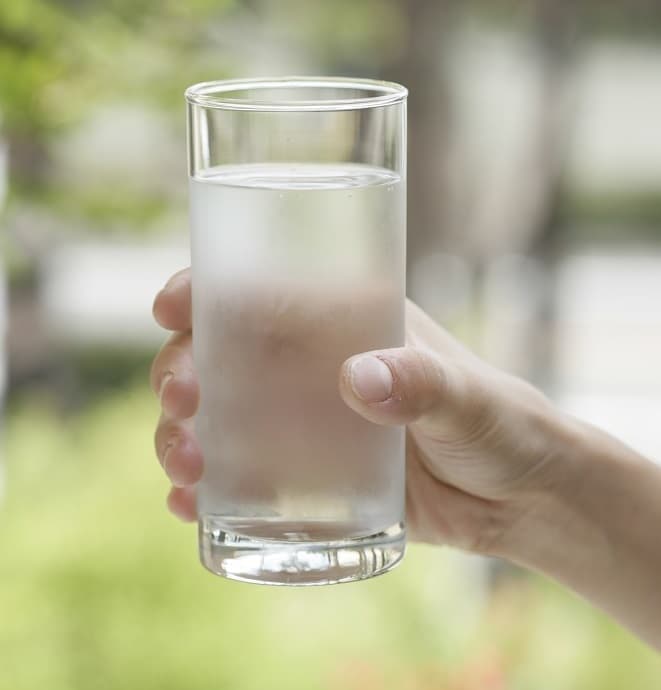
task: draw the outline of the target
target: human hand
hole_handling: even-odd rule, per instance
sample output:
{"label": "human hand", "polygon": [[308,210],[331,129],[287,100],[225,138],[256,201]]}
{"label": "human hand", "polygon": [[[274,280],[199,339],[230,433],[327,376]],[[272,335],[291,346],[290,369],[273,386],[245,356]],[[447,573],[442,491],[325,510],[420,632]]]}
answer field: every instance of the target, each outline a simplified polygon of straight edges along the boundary
{"label": "human hand", "polygon": [[[340,393],[348,406],[367,419],[379,424],[407,425],[407,526],[411,539],[435,543],[444,543],[480,553],[499,552],[510,530],[549,484],[558,480],[558,462],[549,462],[560,452],[552,437],[557,435],[558,411],[533,387],[480,361],[411,302],[407,304],[407,346],[357,355],[349,359],[338,373]],[[174,486],[167,499],[170,510],[184,520],[195,520],[195,484],[201,478],[203,461],[191,421],[198,405],[198,389],[192,362],[190,272],[186,269],[173,277],[155,299],[154,316],[163,327],[174,332],[154,360],[151,376],[152,388],[160,394],[163,412],[155,434],[156,453]]]}
{"label": "human hand", "polygon": [[[409,301],[406,314],[406,347],[356,354],[344,363],[339,373],[339,393],[350,408],[378,425],[407,425],[406,489],[407,493],[407,528],[410,539],[436,544],[446,544],[479,553],[500,556],[550,575],[590,600],[661,651],[661,599],[658,586],[661,561],[657,532],[661,519],[661,469],[609,435],[564,414],[528,384],[481,361]],[[171,512],[185,520],[196,519],[195,486],[202,474],[203,460],[191,423],[200,397],[192,361],[190,271],[185,270],[173,276],[154,302],[154,317],[164,328],[174,331],[153,362],[150,385],[160,394],[162,413],[155,435],[156,452],[173,485],[167,501]]]}

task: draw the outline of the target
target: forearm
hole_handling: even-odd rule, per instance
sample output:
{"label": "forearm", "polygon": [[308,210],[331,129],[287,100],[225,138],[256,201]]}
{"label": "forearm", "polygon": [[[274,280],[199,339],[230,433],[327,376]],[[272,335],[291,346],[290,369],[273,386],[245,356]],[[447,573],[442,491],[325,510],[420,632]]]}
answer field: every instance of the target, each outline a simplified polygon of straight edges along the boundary
{"label": "forearm", "polygon": [[596,429],[578,422],[565,420],[561,434],[564,457],[555,457],[562,464],[561,479],[551,487],[526,500],[522,519],[517,520],[504,546],[504,557],[541,572],[566,585],[599,607],[653,646],[661,651],[661,469],[615,439]]}

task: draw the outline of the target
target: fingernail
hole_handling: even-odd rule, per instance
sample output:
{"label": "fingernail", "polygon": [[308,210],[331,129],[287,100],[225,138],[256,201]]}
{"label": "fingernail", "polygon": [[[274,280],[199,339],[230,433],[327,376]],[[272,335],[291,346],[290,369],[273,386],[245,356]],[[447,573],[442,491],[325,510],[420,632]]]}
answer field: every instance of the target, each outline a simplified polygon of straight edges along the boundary
{"label": "fingernail", "polygon": [[353,361],[350,367],[350,380],[354,393],[362,400],[369,403],[383,402],[391,396],[393,384],[391,369],[380,359],[371,355],[366,355]]}
{"label": "fingernail", "polygon": [[170,452],[177,444],[177,439],[170,439],[167,443],[163,452],[162,463],[163,467],[167,475],[167,462]]}
{"label": "fingernail", "polygon": [[172,449],[179,444],[179,439],[174,438],[170,440],[167,444],[164,451],[162,465],[166,475],[170,480],[174,486],[182,486],[177,476],[172,474],[172,472],[168,465],[168,461],[171,454]]}
{"label": "fingernail", "polygon": [[159,398],[162,402],[164,392],[166,388],[168,383],[174,378],[174,373],[171,371],[166,371],[162,377],[159,388]]}

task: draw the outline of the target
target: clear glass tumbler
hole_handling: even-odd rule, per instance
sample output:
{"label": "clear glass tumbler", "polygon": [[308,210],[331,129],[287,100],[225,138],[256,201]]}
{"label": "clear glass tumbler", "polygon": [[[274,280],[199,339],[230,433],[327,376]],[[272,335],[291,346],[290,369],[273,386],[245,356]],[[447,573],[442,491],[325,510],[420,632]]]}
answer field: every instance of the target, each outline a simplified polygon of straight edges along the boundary
{"label": "clear glass tumbler", "polygon": [[206,464],[198,495],[200,558],[206,569],[228,578],[268,584],[313,585],[364,579],[391,569],[402,557],[405,549],[404,512],[404,430],[370,424],[346,406],[337,392],[341,363],[352,354],[404,344],[405,240],[406,89],[398,84],[357,79],[291,78],[202,83],[186,90],[188,104],[194,359],[200,382],[201,401],[195,424]]}

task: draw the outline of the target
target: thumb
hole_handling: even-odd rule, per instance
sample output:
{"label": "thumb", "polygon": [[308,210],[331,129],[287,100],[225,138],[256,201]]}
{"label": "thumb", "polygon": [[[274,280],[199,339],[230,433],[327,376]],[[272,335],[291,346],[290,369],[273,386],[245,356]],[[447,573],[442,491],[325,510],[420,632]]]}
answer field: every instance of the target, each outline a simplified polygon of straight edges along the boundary
{"label": "thumb", "polygon": [[393,425],[402,425],[417,421],[437,420],[442,410],[446,416],[448,408],[456,410],[461,396],[456,373],[451,365],[445,364],[433,353],[414,347],[403,347],[360,354],[348,359],[342,366],[340,382],[340,393],[348,406],[365,418],[378,424]]}

